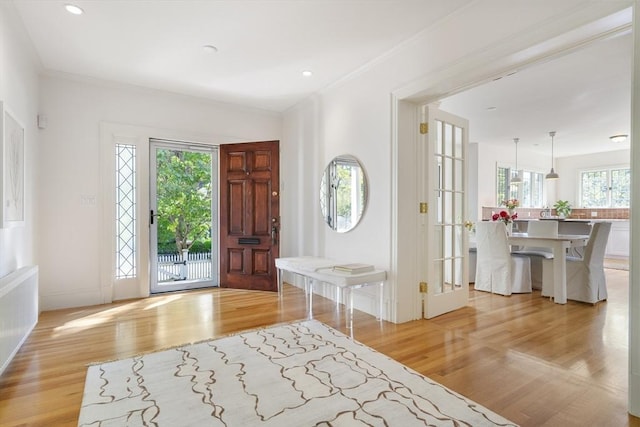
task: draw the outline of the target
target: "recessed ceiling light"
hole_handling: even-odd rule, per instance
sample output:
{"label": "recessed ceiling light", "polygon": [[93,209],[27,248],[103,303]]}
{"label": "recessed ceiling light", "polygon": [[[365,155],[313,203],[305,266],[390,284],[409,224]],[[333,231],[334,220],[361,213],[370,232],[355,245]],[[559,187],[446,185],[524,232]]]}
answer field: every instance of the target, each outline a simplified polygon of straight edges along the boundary
{"label": "recessed ceiling light", "polygon": [[609,137],[611,141],[616,142],[616,143],[624,141],[627,139],[628,135],[624,134],[617,134],[619,135],[614,135]]}
{"label": "recessed ceiling light", "polygon": [[301,72],[304,77],[309,77],[313,75],[313,72],[309,70],[305,70]]}
{"label": "recessed ceiling light", "polygon": [[489,107],[487,107],[487,111],[493,111],[497,110],[497,107],[493,106]]}
{"label": "recessed ceiling light", "polygon": [[204,44],[203,49],[206,53],[214,53],[218,52],[218,48],[212,45],[205,45]]}
{"label": "recessed ceiling light", "polygon": [[66,3],[65,8],[69,13],[76,15],[81,15],[84,13],[83,9],[78,6],[71,4],[67,4]]}

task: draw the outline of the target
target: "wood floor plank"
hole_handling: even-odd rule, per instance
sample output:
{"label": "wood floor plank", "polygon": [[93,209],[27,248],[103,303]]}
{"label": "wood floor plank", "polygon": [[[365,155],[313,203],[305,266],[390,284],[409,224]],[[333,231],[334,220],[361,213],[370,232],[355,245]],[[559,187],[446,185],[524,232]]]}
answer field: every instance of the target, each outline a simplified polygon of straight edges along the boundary
{"label": "wood floor plank", "polygon": [[[537,292],[507,297],[471,291],[469,307],[428,320],[420,320],[397,325],[378,321],[372,316],[356,311],[353,334],[355,339],[397,360],[523,426],[640,426],[640,420],[627,414],[628,303],[628,271],[607,270],[609,300],[595,306],[573,302],[563,305],[554,304]],[[300,320],[307,317],[305,295],[300,289],[286,285],[283,299],[272,293],[218,289],[160,295],[145,299],[42,313],[38,325],[0,379],[0,426],[76,426],[88,363],[117,359],[226,335],[240,331]],[[344,310],[337,310],[333,302],[318,296],[314,298],[313,314],[315,318],[346,333]]]}

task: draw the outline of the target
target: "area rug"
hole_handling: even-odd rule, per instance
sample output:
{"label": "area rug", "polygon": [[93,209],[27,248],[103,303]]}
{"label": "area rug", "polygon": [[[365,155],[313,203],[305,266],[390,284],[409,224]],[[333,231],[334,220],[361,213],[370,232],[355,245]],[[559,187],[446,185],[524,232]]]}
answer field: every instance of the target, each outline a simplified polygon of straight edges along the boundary
{"label": "area rug", "polygon": [[311,320],[252,331],[123,360],[93,365],[88,368],[82,405],[78,425],[83,426],[290,426],[491,426],[515,426],[511,422],[485,408],[376,351],[317,321]]}

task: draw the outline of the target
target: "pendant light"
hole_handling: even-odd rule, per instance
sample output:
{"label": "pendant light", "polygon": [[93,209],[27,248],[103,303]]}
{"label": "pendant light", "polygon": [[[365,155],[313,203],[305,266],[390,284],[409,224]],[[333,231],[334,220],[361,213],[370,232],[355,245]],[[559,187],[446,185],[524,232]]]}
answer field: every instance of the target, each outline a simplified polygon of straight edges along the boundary
{"label": "pendant light", "polygon": [[618,143],[624,141],[628,138],[628,135],[626,134],[618,134],[609,137],[612,142]]}
{"label": "pendant light", "polygon": [[554,161],[554,150],[553,152],[554,144],[554,137],[556,133],[555,131],[550,131],[549,134],[551,138],[552,149],[551,154],[551,168],[550,172],[544,177],[548,180],[554,180],[559,178],[559,176],[555,171],[553,167]]}
{"label": "pendant light", "polygon": [[519,172],[518,167],[518,154],[517,145],[519,141],[519,138],[514,138],[513,140],[515,144],[516,148],[516,157],[515,164],[516,176],[512,178],[511,177],[510,184],[516,184],[514,185],[520,184],[522,183],[522,179]]}

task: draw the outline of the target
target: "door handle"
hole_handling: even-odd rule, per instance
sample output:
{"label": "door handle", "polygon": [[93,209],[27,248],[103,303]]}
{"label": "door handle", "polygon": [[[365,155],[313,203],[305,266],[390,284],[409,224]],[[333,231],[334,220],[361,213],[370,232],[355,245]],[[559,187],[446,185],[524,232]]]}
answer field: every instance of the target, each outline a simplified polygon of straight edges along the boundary
{"label": "door handle", "polygon": [[278,227],[275,225],[272,226],[271,234],[272,240],[272,244],[275,245],[277,244],[277,241]]}
{"label": "door handle", "polygon": [[154,213],[154,210],[150,210],[150,225],[153,225],[154,223],[154,218],[160,216],[160,214]]}

